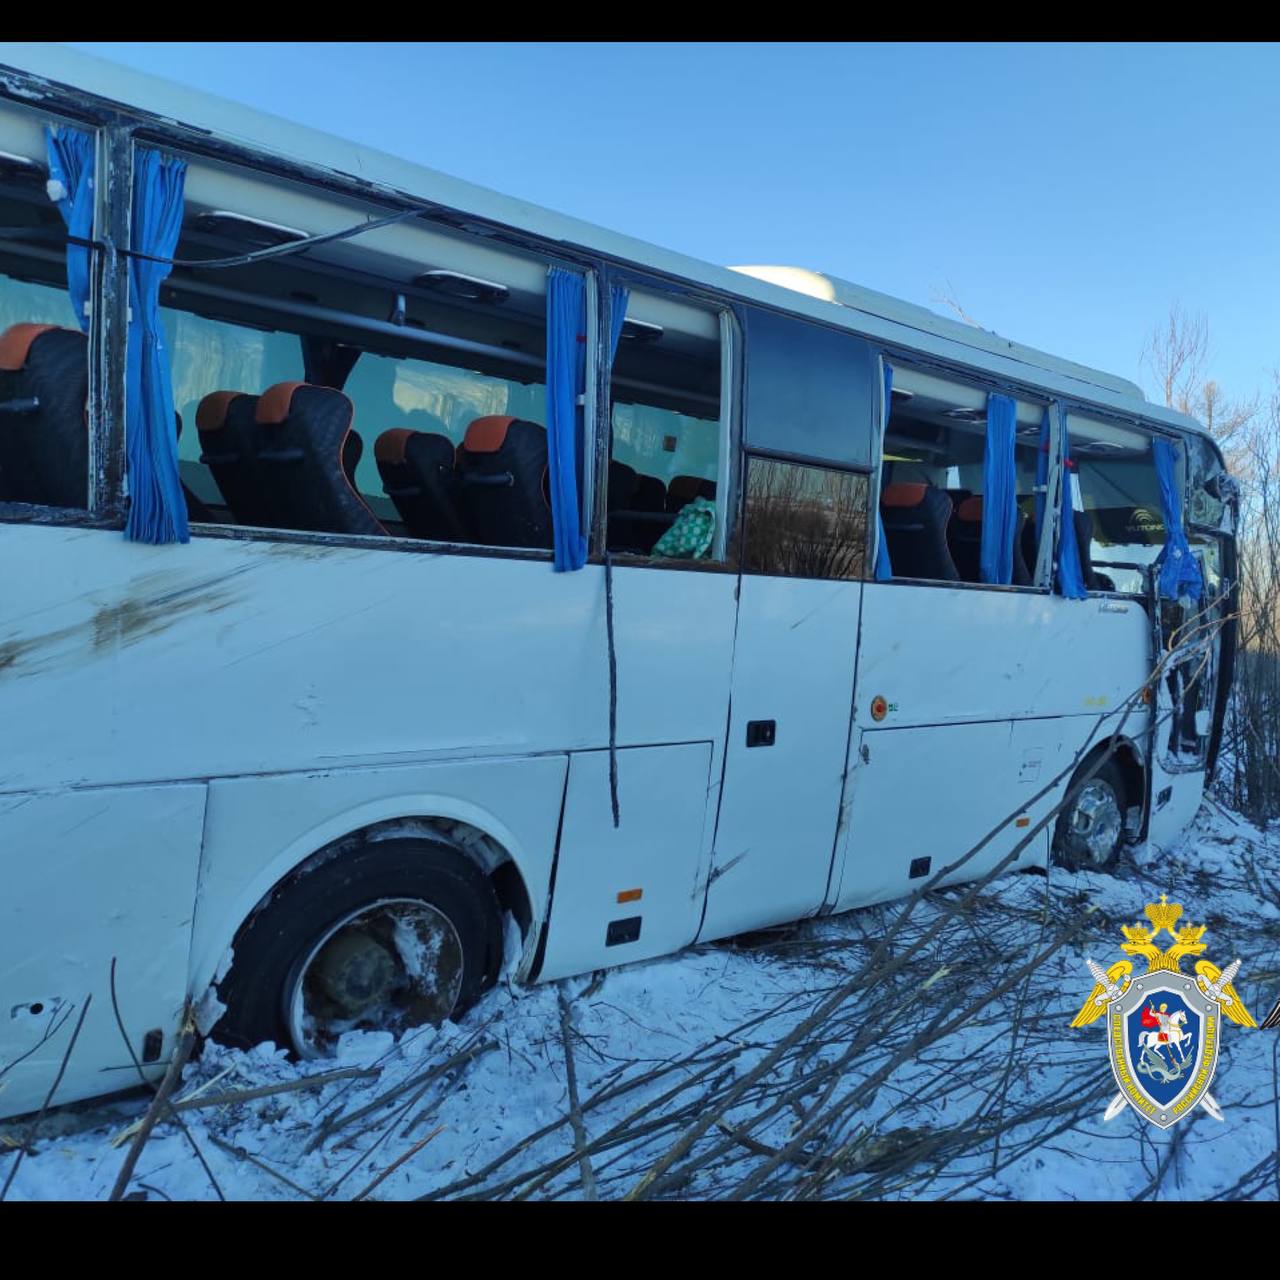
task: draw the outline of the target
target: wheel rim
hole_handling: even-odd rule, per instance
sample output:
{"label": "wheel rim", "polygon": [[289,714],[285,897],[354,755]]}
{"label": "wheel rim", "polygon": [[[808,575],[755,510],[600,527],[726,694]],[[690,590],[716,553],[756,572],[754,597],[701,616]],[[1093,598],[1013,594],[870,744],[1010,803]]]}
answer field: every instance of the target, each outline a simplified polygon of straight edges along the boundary
{"label": "wheel rim", "polygon": [[1118,843],[1122,825],[1120,806],[1114,790],[1108,783],[1094,779],[1083,788],[1072,813],[1071,830],[1076,842],[1093,864],[1101,866],[1109,861]]}
{"label": "wheel rim", "polygon": [[284,991],[285,1014],[294,1049],[304,1059],[331,1055],[341,1034],[354,1030],[384,1030],[398,1034],[411,1027],[442,1022],[455,1008],[465,975],[462,944],[454,924],[436,907],[419,899],[384,899],[352,911],[328,927],[293,971]]}

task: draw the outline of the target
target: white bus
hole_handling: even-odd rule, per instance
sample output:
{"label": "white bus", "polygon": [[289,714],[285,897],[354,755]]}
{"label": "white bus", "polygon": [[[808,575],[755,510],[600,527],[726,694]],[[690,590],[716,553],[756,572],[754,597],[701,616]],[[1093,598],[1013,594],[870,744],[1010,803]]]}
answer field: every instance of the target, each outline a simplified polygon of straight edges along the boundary
{"label": "white bus", "polygon": [[[1021,846],[1013,865],[1108,865],[1126,840],[1169,841],[1195,812],[1215,756],[1233,642],[1229,623],[1137,699],[1180,617],[1231,612],[1234,499],[1218,450],[1197,422],[1146,401],[1133,384],[806,269],[710,266],[191,90],[52,46],[0,45],[0,1115],[39,1108],[61,1068],[55,1104],[130,1086],[171,1059],[188,1000],[215,1037],[321,1057],[351,1027],[402,1028],[460,1013],[479,999],[519,940],[517,979],[539,982],[668,954],[689,944],[982,876]],[[1052,822],[1070,781],[1094,772]]]}

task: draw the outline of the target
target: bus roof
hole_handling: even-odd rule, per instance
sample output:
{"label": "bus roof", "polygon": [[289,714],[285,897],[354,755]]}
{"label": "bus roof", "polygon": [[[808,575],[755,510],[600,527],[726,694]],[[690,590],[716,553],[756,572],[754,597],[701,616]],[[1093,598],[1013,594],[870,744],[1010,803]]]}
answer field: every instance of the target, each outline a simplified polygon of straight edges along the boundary
{"label": "bus roof", "polygon": [[[1138,416],[1175,429],[1206,434],[1195,419],[1146,400],[1136,383],[1020,344],[913,304],[809,269],[792,267],[720,267],[608,230],[249,107],[56,44],[14,42],[0,50],[0,85],[7,67],[132,109],[141,115],[199,130],[250,151],[276,156],[381,189],[432,202],[541,237],[695,283],[714,290],[846,328],[885,343],[1042,388],[1124,414]],[[21,96],[23,87],[9,81],[8,92]]]}

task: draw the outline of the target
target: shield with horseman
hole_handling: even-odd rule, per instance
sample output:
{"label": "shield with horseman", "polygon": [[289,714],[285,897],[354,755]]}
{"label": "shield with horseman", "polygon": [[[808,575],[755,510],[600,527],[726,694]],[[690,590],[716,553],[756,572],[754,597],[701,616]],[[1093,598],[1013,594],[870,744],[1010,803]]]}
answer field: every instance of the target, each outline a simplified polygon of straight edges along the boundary
{"label": "shield with horseman", "polygon": [[1121,997],[1110,1004],[1108,1014],[1108,1050],[1115,1079],[1130,1104],[1159,1128],[1167,1128],[1190,1112],[1207,1092],[1217,1064],[1219,1041],[1219,1005],[1202,992],[1194,980],[1179,973],[1156,971],[1131,981]]}

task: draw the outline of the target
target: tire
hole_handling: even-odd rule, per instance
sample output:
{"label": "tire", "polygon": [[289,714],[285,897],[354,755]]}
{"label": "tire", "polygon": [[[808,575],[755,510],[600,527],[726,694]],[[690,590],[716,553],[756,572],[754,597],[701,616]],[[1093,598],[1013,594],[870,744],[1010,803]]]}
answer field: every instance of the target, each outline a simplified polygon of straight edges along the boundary
{"label": "tire", "polygon": [[369,843],[294,874],[243,927],[234,944],[232,968],[220,986],[219,997],[227,1010],[211,1030],[213,1040],[244,1049],[269,1040],[298,1057],[325,1057],[343,1029],[388,1029],[397,1033],[411,1026],[462,1016],[496,980],[503,955],[499,906],[489,880],[465,855],[443,843],[421,838],[398,838]]}
{"label": "tire", "polygon": [[[1055,862],[1074,870],[1106,870],[1115,867],[1123,841],[1127,795],[1123,775],[1116,760],[1110,759],[1103,764],[1085,784],[1070,806],[1059,815],[1053,847]],[[1071,788],[1076,787],[1079,777],[1091,767],[1086,764],[1072,781]]]}

